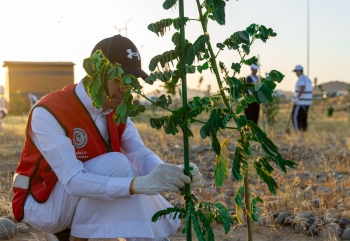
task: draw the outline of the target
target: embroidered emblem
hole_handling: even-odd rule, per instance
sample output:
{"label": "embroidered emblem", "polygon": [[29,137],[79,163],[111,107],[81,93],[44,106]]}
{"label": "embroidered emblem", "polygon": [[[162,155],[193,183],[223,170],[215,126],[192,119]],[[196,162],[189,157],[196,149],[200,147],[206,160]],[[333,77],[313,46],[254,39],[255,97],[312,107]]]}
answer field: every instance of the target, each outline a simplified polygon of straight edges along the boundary
{"label": "embroidered emblem", "polygon": [[87,143],[88,139],[87,134],[83,129],[79,128],[74,128],[73,131],[73,143],[76,148],[80,148],[84,147]]}
{"label": "embroidered emblem", "polygon": [[138,51],[134,52],[133,53],[131,49],[128,49],[126,50],[128,53],[127,57],[131,59],[132,59],[133,56],[135,56],[139,59],[137,60],[140,60],[140,55]]}

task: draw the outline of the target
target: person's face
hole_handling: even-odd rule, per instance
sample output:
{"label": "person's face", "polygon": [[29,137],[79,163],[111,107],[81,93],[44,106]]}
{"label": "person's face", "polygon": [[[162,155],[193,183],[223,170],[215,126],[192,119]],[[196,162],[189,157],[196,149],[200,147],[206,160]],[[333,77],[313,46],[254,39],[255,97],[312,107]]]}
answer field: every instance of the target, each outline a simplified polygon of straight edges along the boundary
{"label": "person's face", "polygon": [[257,70],[253,69],[251,69],[253,75],[256,75],[257,74]]}
{"label": "person's face", "polygon": [[302,72],[298,70],[295,71],[295,72],[298,77],[302,74]]}
{"label": "person's face", "polygon": [[116,109],[123,101],[122,95],[125,93],[128,88],[127,86],[122,87],[120,86],[121,82],[119,79],[115,79],[111,81],[108,81],[108,86],[110,94],[111,99],[107,99],[109,98],[105,95],[104,100],[103,109]]}

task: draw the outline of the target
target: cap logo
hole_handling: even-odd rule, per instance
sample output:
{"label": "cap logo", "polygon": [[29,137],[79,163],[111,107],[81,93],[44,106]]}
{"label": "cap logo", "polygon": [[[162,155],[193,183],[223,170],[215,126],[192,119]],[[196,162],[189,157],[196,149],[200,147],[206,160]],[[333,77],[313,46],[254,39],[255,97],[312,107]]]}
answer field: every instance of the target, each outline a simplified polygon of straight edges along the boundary
{"label": "cap logo", "polygon": [[73,131],[73,143],[76,148],[80,148],[84,147],[87,143],[88,139],[87,134],[83,129],[79,128],[74,128]]}
{"label": "cap logo", "polygon": [[139,59],[137,60],[140,60],[140,55],[138,51],[134,52],[133,53],[131,49],[128,49],[126,50],[128,53],[127,57],[131,59],[132,59],[133,56],[135,56]]}

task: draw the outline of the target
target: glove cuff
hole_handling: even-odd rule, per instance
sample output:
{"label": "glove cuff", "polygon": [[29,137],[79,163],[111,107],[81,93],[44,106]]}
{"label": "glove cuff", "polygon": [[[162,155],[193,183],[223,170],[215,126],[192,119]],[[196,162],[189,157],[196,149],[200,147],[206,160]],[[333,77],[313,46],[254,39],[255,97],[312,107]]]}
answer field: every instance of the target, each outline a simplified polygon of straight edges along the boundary
{"label": "glove cuff", "polygon": [[130,184],[129,191],[130,195],[132,195],[136,194],[135,190],[134,189],[134,185],[136,178],[137,177],[134,177],[131,182]]}

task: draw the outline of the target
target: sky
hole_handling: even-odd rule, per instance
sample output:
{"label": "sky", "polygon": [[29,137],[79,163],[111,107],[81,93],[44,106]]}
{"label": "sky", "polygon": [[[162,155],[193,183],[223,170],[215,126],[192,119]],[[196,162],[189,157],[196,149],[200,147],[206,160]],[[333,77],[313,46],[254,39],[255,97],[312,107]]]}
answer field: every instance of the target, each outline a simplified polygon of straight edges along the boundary
{"label": "sky", "polygon": [[[151,0],[147,1],[137,0],[101,0],[97,1],[87,0],[0,0],[0,64],[4,61],[71,61],[75,63],[75,82],[79,82],[85,75],[82,65],[83,59],[89,56],[96,43],[105,38],[110,37],[119,33],[125,36],[125,25],[127,21],[127,37],[133,41],[141,54],[143,69],[149,74],[148,65],[151,58],[173,48],[171,40],[173,29],[166,33],[164,37],[158,37],[147,29],[148,24],[167,18],[176,18],[178,14],[178,8],[165,11],[162,7],[163,0]],[[223,41],[236,31],[243,30],[252,23],[260,24],[272,29],[277,33],[277,37],[269,40],[265,43],[257,42],[252,46],[250,57],[254,55],[259,55],[262,75],[274,68],[286,75],[285,79],[276,87],[281,90],[293,91],[297,78],[291,70],[298,64],[303,65],[306,71],[307,55],[307,0],[231,0],[226,2],[226,26],[221,26],[214,22],[210,23],[208,29],[213,46]],[[310,65],[309,76],[312,81],[316,76],[319,83],[338,80],[350,83],[350,76],[348,72],[350,61],[350,13],[350,0],[310,0]],[[202,34],[199,21],[190,21],[186,26],[186,38],[193,42]],[[238,58],[237,52],[226,50],[218,54],[218,60],[224,62],[226,66],[230,67],[232,62],[237,62]],[[198,15],[194,0],[185,0],[185,16],[196,19]],[[218,89],[214,77],[209,70],[203,73],[204,81],[202,85],[203,90],[209,83],[214,91]],[[189,88],[196,88],[200,74],[187,75]],[[250,75],[250,66],[243,66],[240,77]],[[4,85],[5,69],[1,67],[0,78],[0,85]],[[159,83],[152,86],[145,85],[145,93],[149,92],[158,87]]]}

